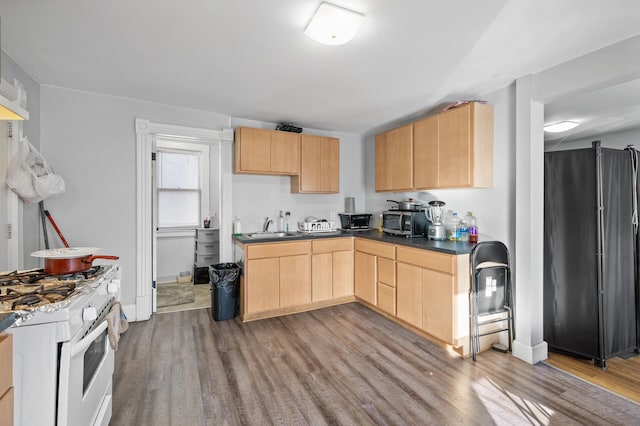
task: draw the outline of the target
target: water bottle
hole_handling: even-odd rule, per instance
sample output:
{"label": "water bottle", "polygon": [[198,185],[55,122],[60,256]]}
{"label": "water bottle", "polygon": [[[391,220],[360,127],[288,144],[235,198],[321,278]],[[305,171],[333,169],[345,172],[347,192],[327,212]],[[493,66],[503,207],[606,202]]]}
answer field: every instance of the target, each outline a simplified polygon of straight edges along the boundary
{"label": "water bottle", "polygon": [[478,241],[478,234],[477,221],[476,217],[474,213],[471,213],[471,218],[469,224],[469,241],[472,243],[477,243]]}
{"label": "water bottle", "polygon": [[283,211],[279,211],[279,215],[277,219],[277,231],[279,232],[283,232],[284,230],[284,220]]}
{"label": "water bottle", "polygon": [[450,237],[449,239],[453,241],[459,241],[460,237],[459,220],[459,219],[456,212],[454,212],[451,221],[451,230]]}
{"label": "water bottle", "polygon": [[469,241],[469,237],[468,222],[466,216],[465,218],[460,220],[459,233],[460,231],[460,241],[467,242]]}
{"label": "water bottle", "polygon": [[236,216],[233,223],[233,235],[237,236],[242,235],[241,223],[240,220],[239,216]]}

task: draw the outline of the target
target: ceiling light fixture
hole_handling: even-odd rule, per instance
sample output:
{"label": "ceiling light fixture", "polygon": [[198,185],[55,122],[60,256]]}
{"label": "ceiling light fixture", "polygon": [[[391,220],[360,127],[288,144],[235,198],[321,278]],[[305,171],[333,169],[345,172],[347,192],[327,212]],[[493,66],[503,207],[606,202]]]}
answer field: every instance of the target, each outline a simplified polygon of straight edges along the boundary
{"label": "ceiling light fixture", "polygon": [[572,129],[579,125],[579,123],[574,121],[561,121],[556,123],[548,124],[544,125],[544,131],[552,133],[559,133],[567,131]]}
{"label": "ceiling light fixture", "polygon": [[324,2],[320,5],[305,30],[305,35],[313,40],[326,45],[341,45],[346,43],[353,39],[363,25],[365,18],[363,14]]}

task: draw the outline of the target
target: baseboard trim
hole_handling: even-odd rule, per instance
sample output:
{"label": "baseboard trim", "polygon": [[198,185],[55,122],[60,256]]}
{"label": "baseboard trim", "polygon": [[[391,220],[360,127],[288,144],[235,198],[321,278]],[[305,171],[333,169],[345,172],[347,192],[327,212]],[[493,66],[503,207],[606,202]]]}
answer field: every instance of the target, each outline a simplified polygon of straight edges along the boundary
{"label": "baseboard trim", "polygon": [[522,360],[531,364],[535,364],[542,361],[546,360],[548,357],[548,346],[547,342],[543,341],[533,346],[524,343],[517,340],[515,340],[512,345],[513,355],[518,358]]}

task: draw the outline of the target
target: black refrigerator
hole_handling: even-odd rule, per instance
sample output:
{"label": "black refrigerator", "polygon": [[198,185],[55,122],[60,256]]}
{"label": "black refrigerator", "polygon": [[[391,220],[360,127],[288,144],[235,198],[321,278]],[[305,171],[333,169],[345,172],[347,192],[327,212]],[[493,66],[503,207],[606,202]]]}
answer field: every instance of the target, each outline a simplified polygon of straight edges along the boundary
{"label": "black refrigerator", "polygon": [[592,148],[545,153],[544,164],[544,339],[552,350],[594,360],[595,365],[605,368],[607,359],[620,355],[636,352],[638,348],[638,297],[636,236],[633,220],[637,177],[634,173],[632,157],[636,149],[622,150],[602,148],[599,142],[594,142]]}

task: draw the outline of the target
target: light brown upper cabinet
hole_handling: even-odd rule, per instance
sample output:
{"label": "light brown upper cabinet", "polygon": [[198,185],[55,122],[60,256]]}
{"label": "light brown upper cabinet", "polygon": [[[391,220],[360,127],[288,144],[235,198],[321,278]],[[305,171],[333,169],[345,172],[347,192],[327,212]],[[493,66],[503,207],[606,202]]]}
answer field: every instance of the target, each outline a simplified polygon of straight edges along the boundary
{"label": "light brown upper cabinet", "polygon": [[296,193],[339,193],[339,139],[335,138],[303,134],[300,141],[300,172],[298,176],[292,176],[291,181],[291,192]]}
{"label": "light brown upper cabinet", "polygon": [[300,168],[300,135],[296,133],[285,132],[272,130],[243,127],[238,127],[236,130],[234,146],[234,173],[259,174],[288,175],[298,175]]}
{"label": "light brown upper cabinet", "polygon": [[407,190],[413,188],[413,125],[409,124],[402,127],[391,130],[375,136],[375,191],[383,191]]}
{"label": "light brown upper cabinet", "polygon": [[[489,105],[478,103],[470,103],[459,107],[430,116],[405,126],[377,135],[375,148],[376,184],[376,191],[396,191],[453,188],[476,188],[491,187],[493,183],[493,108]],[[389,138],[395,142],[388,142]]]}
{"label": "light brown upper cabinet", "polygon": [[[470,187],[491,187],[493,183],[493,108],[489,105],[477,103],[472,103],[438,114],[438,188]],[[422,142],[416,138],[416,147]]]}

